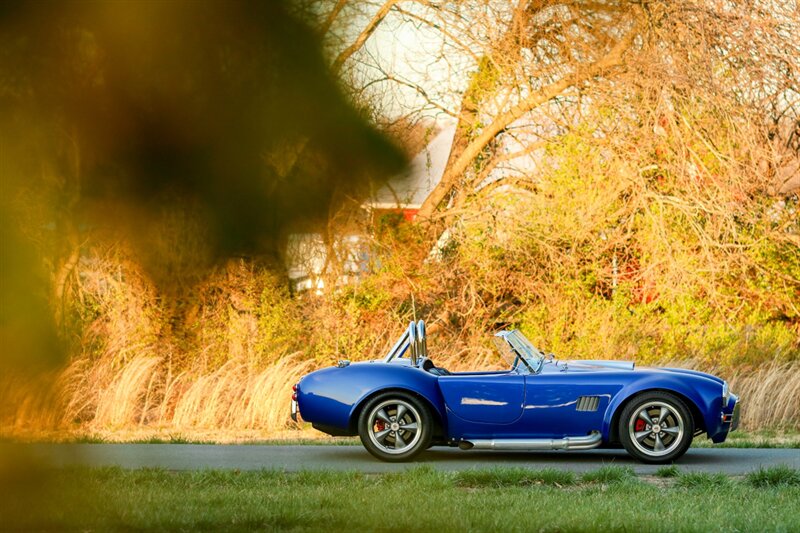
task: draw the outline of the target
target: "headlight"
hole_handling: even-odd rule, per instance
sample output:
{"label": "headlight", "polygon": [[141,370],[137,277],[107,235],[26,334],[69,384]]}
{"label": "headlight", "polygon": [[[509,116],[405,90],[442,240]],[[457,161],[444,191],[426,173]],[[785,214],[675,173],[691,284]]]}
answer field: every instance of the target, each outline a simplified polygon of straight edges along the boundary
{"label": "headlight", "polygon": [[724,381],[722,385],[722,406],[724,409],[727,405],[730,397],[730,393],[729,388],[727,381]]}

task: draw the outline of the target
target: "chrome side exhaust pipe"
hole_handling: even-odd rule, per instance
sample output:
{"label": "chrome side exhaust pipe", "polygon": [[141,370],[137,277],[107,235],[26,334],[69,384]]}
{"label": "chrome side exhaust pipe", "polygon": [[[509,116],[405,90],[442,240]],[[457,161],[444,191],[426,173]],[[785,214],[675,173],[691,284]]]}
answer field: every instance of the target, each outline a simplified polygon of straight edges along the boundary
{"label": "chrome side exhaust pipe", "polygon": [[590,435],[573,437],[566,437],[559,439],[480,439],[464,440],[458,444],[461,449],[520,451],[565,450],[586,450],[598,447],[603,442],[600,432],[594,431]]}

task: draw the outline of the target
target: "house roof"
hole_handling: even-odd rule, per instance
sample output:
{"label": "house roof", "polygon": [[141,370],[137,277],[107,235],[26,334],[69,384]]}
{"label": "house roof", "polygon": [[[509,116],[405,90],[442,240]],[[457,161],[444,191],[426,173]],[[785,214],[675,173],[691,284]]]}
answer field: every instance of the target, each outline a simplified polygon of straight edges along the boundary
{"label": "house roof", "polygon": [[364,204],[377,209],[419,209],[432,190],[440,181],[444,172],[450,153],[456,128],[455,122],[451,120],[441,123],[441,128],[428,145],[414,157],[405,171],[392,177],[380,188],[374,193],[372,198]]}

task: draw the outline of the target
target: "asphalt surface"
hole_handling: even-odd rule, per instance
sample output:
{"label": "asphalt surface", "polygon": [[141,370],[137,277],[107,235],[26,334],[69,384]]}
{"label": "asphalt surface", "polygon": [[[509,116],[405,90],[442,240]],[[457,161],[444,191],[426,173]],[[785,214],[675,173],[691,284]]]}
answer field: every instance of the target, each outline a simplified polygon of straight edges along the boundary
{"label": "asphalt surface", "polygon": [[[22,457],[53,467],[79,466],[117,466],[125,468],[161,468],[173,470],[224,469],[252,470],[275,469],[289,471],[312,470],[354,470],[370,473],[394,472],[425,464],[448,471],[511,466],[541,469],[549,467],[580,472],[593,470],[608,464],[631,466],[637,474],[653,474],[659,466],[642,464],[632,459],[622,450],[596,450],[568,452],[523,452],[463,451],[456,448],[432,448],[410,463],[384,463],[375,459],[359,446],[208,445],[184,444],[0,444],[0,455]],[[683,471],[721,472],[732,475],[741,475],[758,468],[782,464],[800,469],[800,449],[766,449],[700,448],[691,450],[676,463]]]}

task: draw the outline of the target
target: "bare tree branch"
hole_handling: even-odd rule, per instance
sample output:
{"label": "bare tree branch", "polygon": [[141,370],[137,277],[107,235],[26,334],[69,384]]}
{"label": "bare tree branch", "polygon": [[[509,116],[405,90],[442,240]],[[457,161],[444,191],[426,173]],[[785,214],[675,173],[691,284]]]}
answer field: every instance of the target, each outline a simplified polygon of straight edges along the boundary
{"label": "bare tree branch", "polygon": [[351,44],[341,52],[334,60],[331,68],[334,73],[339,72],[344,64],[354,53],[358,51],[375,31],[393,7],[399,0],[387,0],[379,9],[370,21]]}
{"label": "bare tree branch", "polygon": [[633,28],[615,44],[606,55],[585,69],[577,69],[572,73],[532,94],[507,111],[500,114],[476,136],[447,170],[440,181],[423,204],[417,216],[423,219],[429,218],[452,189],[458,178],[485,147],[509,125],[531,110],[556,97],[570,87],[592,78],[603,74],[610,69],[619,65],[625,52],[631,45],[638,32],[638,27],[635,23]]}
{"label": "bare tree branch", "polygon": [[346,4],[348,0],[337,0],[337,2],[334,6],[326,19],[323,23],[318,30],[319,34],[323,35],[327,34],[335,20]]}

